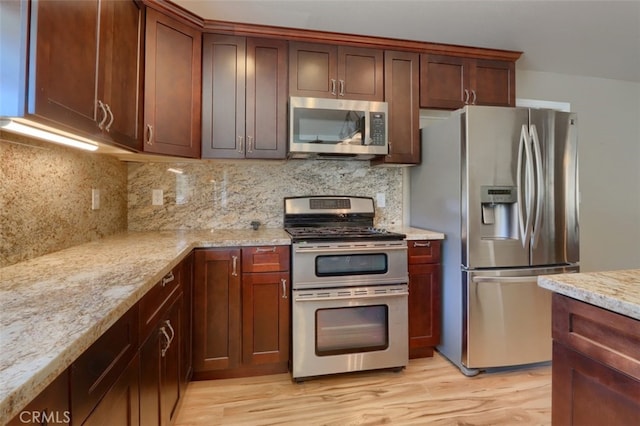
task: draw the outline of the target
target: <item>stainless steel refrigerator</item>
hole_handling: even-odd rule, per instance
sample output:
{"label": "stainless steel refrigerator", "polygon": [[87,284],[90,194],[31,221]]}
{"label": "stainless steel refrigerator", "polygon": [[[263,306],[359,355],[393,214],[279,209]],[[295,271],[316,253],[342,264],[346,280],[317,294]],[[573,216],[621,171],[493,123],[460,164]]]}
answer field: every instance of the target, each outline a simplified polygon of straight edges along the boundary
{"label": "stainless steel refrigerator", "polygon": [[579,253],[577,121],[576,114],[552,110],[479,106],[468,106],[452,113],[450,117],[422,129],[422,163],[410,171],[410,225],[445,232],[442,257],[442,340],[437,349],[469,376],[491,368],[551,361],[551,293],[537,286],[537,275],[578,272]]}

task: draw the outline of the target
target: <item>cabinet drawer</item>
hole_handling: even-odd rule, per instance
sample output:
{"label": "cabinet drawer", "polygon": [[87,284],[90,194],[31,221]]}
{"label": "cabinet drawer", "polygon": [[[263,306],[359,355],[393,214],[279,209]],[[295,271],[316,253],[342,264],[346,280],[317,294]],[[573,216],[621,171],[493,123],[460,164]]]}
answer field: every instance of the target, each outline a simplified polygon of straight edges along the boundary
{"label": "cabinet drawer", "polygon": [[140,328],[140,341],[144,341],[149,332],[160,319],[168,301],[179,291],[181,282],[181,267],[176,267],[161,279],[139,302]]}
{"label": "cabinet drawer", "polygon": [[72,364],[71,371],[71,404],[73,408],[74,423],[81,424],[117,379],[137,352],[138,346],[138,309],[137,304],[127,312]]}
{"label": "cabinet drawer", "polygon": [[435,263],[439,263],[441,258],[440,249],[441,242],[438,240],[408,240],[408,264]]}
{"label": "cabinet drawer", "polygon": [[553,293],[553,321],[552,326],[553,339],[572,349],[635,378],[640,380],[640,328],[637,320],[555,293]]}
{"label": "cabinet drawer", "polygon": [[290,256],[290,246],[259,246],[257,247],[250,247],[242,248],[242,268],[243,272],[277,272],[289,270]]}

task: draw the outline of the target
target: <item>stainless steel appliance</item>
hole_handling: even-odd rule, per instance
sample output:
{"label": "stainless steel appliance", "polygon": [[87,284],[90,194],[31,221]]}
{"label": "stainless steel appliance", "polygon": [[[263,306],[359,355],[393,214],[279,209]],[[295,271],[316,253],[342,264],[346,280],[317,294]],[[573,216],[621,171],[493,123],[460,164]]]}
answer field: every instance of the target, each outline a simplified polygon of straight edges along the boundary
{"label": "stainless steel appliance", "polygon": [[551,304],[549,291],[537,287],[537,275],[577,272],[579,257],[577,120],[575,113],[536,109],[469,106],[455,112],[449,118],[422,129],[423,163],[411,171],[410,208],[410,225],[444,232],[443,259],[442,340],[437,349],[469,376],[483,369],[548,361],[551,357]]}
{"label": "stainless steel appliance", "polygon": [[407,246],[404,234],[395,233],[373,227],[374,205],[372,197],[310,196],[284,198],[285,228],[292,238],[292,377],[296,382],[315,376],[364,370],[392,368],[401,369],[408,363],[408,319],[407,315],[408,285]]}
{"label": "stainless steel appliance", "polygon": [[291,158],[350,158],[367,160],[376,156],[388,154],[388,121],[387,117],[388,107],[387,102],[376,102],[340,99],[333,99],[302,97],[291,97],[289,104],[289,154]]}

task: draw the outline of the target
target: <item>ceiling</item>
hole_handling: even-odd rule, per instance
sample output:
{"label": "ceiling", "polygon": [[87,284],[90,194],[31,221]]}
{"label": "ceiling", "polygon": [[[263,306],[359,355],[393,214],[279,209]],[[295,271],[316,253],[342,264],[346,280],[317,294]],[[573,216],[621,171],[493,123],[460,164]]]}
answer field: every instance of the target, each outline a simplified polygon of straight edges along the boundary
{"label": "ceiling", "polygon": [[621,1],[569,0],[361,0],[171,0],[204,19],[238,22],[375,36],[469,46],[521,51],[524,52],[516,64],[519,69],[640,82],[640,0]]}

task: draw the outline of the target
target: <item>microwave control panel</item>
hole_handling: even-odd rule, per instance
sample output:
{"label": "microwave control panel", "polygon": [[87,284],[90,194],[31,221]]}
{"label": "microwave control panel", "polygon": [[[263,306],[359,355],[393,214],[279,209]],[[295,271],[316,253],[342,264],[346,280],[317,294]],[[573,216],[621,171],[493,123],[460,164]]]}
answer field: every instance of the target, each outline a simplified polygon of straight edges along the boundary
{"label": "microwave control panel", "polygon": [[371,145],[385,145],[386,135],[386,117],[384,112],[370,112],[370,131]]}

